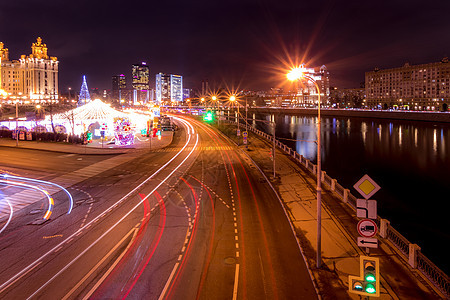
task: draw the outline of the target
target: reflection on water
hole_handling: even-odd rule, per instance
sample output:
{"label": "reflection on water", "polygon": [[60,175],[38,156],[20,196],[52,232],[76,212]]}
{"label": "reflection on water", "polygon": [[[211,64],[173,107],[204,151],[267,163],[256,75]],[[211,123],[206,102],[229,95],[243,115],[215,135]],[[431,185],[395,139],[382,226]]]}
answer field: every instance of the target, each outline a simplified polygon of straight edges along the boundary
{"label": "reflection on water", "polygon": [[[438,240],[450,242],[450,236],[447,230],[450,192],[450,124],[423,122],[354,118],[343,118],[323,117],[321,134],[322,138],[322,168],[345,187],[350,188],[365,174],[369,174],[382,188],[374,197],[378,202],[380,215],[390,220],[392,225],[408,238],[412,242],[420,245],[423,252],[441,267],[450,266],[450,262],[442,247],[437,246]],[[276,136],[284,143],[294,149],[300,154],[314,162],[317,155],[317,117],[309,116],[256,115],[254,119],[276,120]],[[272,134],[271,126],[261,123],[254,125]],[[357,192],[352,189],[352,193],[356,196]]]}

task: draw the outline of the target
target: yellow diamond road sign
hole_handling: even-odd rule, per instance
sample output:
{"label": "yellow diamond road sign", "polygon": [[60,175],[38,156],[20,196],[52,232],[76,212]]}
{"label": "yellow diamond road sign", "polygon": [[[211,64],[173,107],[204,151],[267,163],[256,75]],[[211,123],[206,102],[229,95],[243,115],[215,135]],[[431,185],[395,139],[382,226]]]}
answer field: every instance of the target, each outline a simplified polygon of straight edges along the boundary
{"label": "yellow diamond road sign", "polygon": [[366,199],[368,199],[377,192],[380,188],[381,187],[366,174],[354,185],[354,188]]}

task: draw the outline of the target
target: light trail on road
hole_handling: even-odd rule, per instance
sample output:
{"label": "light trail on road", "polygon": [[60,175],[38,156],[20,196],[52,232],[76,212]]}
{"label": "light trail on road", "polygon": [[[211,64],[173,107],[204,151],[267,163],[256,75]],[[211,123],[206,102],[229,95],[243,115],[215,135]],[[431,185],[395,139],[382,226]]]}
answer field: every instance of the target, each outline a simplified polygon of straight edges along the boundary
{"label": "light trail on road", "polygon": [[13,207],[9,201],[5,198],[1,199],[4,200],[8,205],[10,209],[10,211],[8,219],[4,226],[0,229],[0,235],[4,230],[9,224],[12,218],[13,214]]}
{"label": "light trail on road", "polygon": [[[223,136],[221,139],[211,128],[200,122],[193,120],[189,120],[192,121],[205,132],[216,145],[216,149],[218,149],[222,159],[227,176],[231,199],[232,199],[232,205],[234,222],[235,236],[235,243],[236,247],[235,254],[237,259],[241,257],[243,266],[245,266],[246,256],[245,258],[244,246],[243,227],[240,196],[238,180],[230,157],[225,149],[224,145]],[[233,189],[232,189],[230,173],[227,166],[231,167],[231,172],[235,179],[239,208],[239,223],[236,218],[236,211],[234,203]],[[238,288],[239,284],[240,264],[236,262],[236,268],[233,275],[234,281],[232,296],[233,300],[237,299]],[[242,285],[242,294],[244,299],[246,299],[247,291],[245,271],[242,275],[243,284]],[[197,290],[197,298],[200,297],[201,289]],[[238,230],[238,222],[240,226],[240,230]],[[206,268],[202,271],[206,273]],[[214,210],[214,205],[212,205],[212,209]],[[204,277],[202,276],[200,283]],[[240,232],[240,239],[238,237]],[[241,251],[242,255],[239,255]]]}
{"label": "light trail on road", "polygon": [[[179,119],[192,134],[188,134],[188,135],[185,145],[167,162],[151,175],[111,206],[99,215],[62,241],[19,272],[0,285],[0,294],[8,288],[24,275],[32,269],[44,259],[58,250],[70,240],[74,238],[84,230],[89,227],[107,214],[120,203],[135,193],[164,169],[182,153],[183,153],[193,138],[194,129],[189,122]],[[188,154],[147,196],[124,215],[115,223],[111,226],[99,237],[59,271],[47,281],[43,284],[31,295],[27,298],[31,298],[35,296],[41,291],[51,282],[75,262],[88,251],[92,248],[119,224],[134,211],[151,195],[175,173],[187,160],[197,148],[199,140],[198,134],[196,134],[194,145]]]}
{"label": "light trail on road", "polygon": [[8,178],[12,178],[13,180],[24,181],[29,181],[39,183],[46,185],[52,185],[57,187],[66,193],[69,198],[69,209],[67,213],[68,214],[70,214],[73,208],[73,198],[69,191],[68,190],[61,186],[57,184],[52,182],[35,179],[11,175],[6,173],[2,174],[0,174],[0,177],[2,177],[8,180]]}
{"label": "light trail on road", "polygon": [[204,186],[203,182],[192,176],[190,177],[197,181],[208,194],[209,199],[210,199],[212,210],[212,232],[209,244],[209,249],[206,261],[203,270],[202,275],[197,293],[197,300],[202,288],[202,287],[206,279],[207,271],[210,265],[213,249],[215,226],[215,217],[216,219],[215,212],[214,203],[211,195],[209,191],[205,185]]}
{"label": "light trail on road", "polygon": [[49,205],[47,210],[43,217],[46,220],[48,220],[52,213],[54,204],[54,200],[53,199],[47,191],[37,186],[30,185],[25,183],[17,182],[9,181],[11,180],[0,179],[0,183],[1,182],[12,185],[22,188],[27,189],[33,189],[37,190],[42,193],[47,197]]}
{"label": "light trail on road", "polygon": [[161,215],[159,226],[158,235],[152,242],[151,248],[146,251],[150,251],[150,253],[147,259],[143,265],[142,265],[141,269],[137,275],[136,275],[134,280],[131,284],[131,285],[125,294],[122,298],[122,300],[126,299],[142,274],[149,263],[155,252],[160,242],[163,233],[165,228],[166,218],[166,208],[164,202],[162,198],[159,194],[158,192],[155,192],[156,197],[160,200],[158,202],[161,209],[160,212],[160,217]]}
{"label": "light trail on road", "polygon": [[177,262],[172,271],[171,275],[166,283],[164,288],[158,299],[160,300],[169,298],[173,290],[177,283],[178,279],[182,273],[185,265],[190,253],[192,247],[192,243],[195,238],[197,231],[199,215],[199,202],[200,200],[192,187],[184,178],[180,178],[190,189],[194,199],[195,207],[195,212],[193,218],[194,218],[191,232],[190,237],[185,250],[181,262]]}
{"label": "light trail on road", "polygon": [[273,265],[271,257],[269,252],[269,248],[267,238],[264,227],[263,221],[261,215],[260,209],[255,194],[254,189],[251,183],[247,173],[243,165],[241,160],[235,152],[235,154],[236,158],[240,165],[244,173],[247,180],[248,186],[250,188],[253,200],[255,205],[258,218],[258,223],[260,228],[264,243],[264,247],[266,254],[266,260],[269,265],[270,277],[272,285],[272,289],[274,294],[274,299],[278,299],[276,284],[275,278],[273,270]]}
{"label": "light trail on road", "polygon": [[[236,264],[235,277],[234,282],[233,295],[233,299],[237,299],[239,277],[241,265],[244,271],[246,266],[247,261],[244,240],[244,232],[243,223],[242,208],[241,199],[238,180],[232,161],[230,157],[226,151],[220,150],[229,182],[230,188],[231,190],[231,179],[230,172],[234,178],[237,194],[237,198],[239,218],[239,230],[240,236],[239,243],[236,244],[236,257],[242,257],[242,264]],[[202,127],[205,131],[215,142],[217,146],[224,144],[223,137],[221,137],[215,132],[210,128],[203,124],[198,121],[198,125]],[[245,272],[242,272],[242,294],[243,299],[247,299],[247,280]],[[226,161],[231,169],[231,172],[228,171],[227,165]],[[233,211],[233,216],[237,222],[235,215],[237,213]],[[228,161],[224,160],[226,155],[227,160]],[[233,200],[233,193],[231,196]],[[224,151],[225,157],[223,154]]]}

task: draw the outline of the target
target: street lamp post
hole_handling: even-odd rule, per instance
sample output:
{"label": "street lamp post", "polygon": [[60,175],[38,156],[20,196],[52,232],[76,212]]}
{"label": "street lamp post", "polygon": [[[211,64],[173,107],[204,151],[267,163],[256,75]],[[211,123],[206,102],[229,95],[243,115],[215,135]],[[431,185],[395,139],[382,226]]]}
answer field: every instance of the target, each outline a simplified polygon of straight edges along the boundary
{"label": "street lamp post", "polygon": [[[247,113],[248,109],[247,104],[247,98],[246,96],[245,105],[245,130],[248,135],[247,118]],[[246,145],[246,149],[248,149],[248,141],[247,141]],[[247,137],[248,140],[248,136]]]}
{"label": "street lamp post", "polygon": [[318,96],[318,112],[317,135],[317,253],[316,262],[317,268],[321,268],[321,189],[322,191],[321,184],[322,175],[321,168],[321,117],[320,112],[321,104],[320,93],[320,89],[316,81],[311,77],[303,73],[301,68],[294,68],[287,74],[287,78],[292,81],[296,81],[304,78],[312,82],[315,86],[317,90]]}
{"label": "street lamp post", "polygon": [[16,105],[16,130],[15,128],[16,132],[16,146],[18,146],[19,135],[18,126],[18,101],[17,99],[15,103]]}
{"label": "street lamp post", "polygon": [[[236,119],[237,123],[237,136],[239,132],[239,104],[236,97],[233,94],[229,99],[232,103],[236,103],[237,109],[237,115]],[[239,137],[238,139],[238,146],[239,144]]]}
{"label": "street lamp post", "polygon": [[219,104],[219,102],[217,96],[214,95],[210,98],[215,102],[217,102],[217,124],[219,127],[220,119]]}

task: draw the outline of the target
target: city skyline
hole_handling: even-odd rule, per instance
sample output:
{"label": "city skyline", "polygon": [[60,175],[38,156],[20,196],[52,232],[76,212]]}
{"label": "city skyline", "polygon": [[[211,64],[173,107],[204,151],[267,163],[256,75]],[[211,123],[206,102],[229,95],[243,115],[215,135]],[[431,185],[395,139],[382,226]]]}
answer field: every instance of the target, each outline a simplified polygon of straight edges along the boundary
{"label": "city skyline", "polygon": [[[364,80],[364,74],[378,67],[382,69],[402,66],[406,61],[413,65],[439,61],[448,54],[449,41],[443,37],[450,27],[450,21],[443,15],[450,5],[442,1],[436,1],[423,8],[419,1],[409,1],[407,7],[400,2],[388,3],[362,3],[348,0],[344,6],[332,1],[314,3],[287,1],[282,3],[260,2],[239,2],[215,3],[203,2],[196,4],[176,2],[177,10],[172,10],[170,20],[165,22],[168,4],[122,3],[105,7],[99,2],[83,2],[63,5],[55,1],[39,4],[24,0],[0,4],[0,39],[10,51],[13,59],[30,48],[29,42],[40,36],[45,40],[52,52],[60,61],[60,89],[63,93],[69,86],[76,89],[81,83],[82,74],[88,77],[92,87],[110,90],[110,76],[123,73],[136,61],[147,61],[152,71],[150,77],[159,72],[183,75],[187,87],[200,88],[201,80],[207,78],[211,86],[226,82],[231,85],[257,90],[282,85],[283,81],[281,69],[303,62],[312,67],[326,65],[330,72],[331,85],[346,88],[358,87]],[[36,24],[33,17],[38,12],[41,20]]]}

